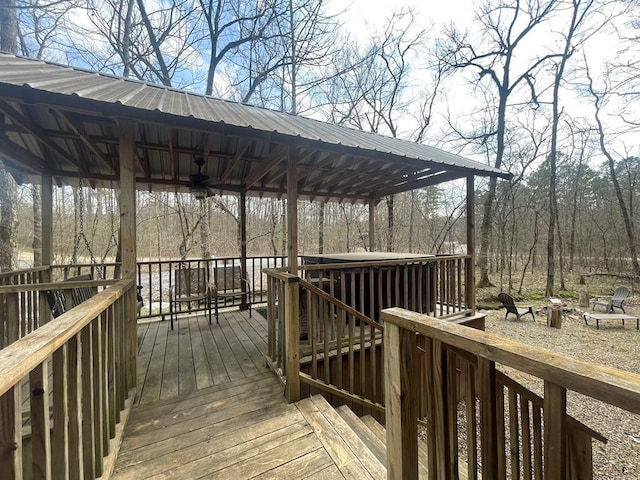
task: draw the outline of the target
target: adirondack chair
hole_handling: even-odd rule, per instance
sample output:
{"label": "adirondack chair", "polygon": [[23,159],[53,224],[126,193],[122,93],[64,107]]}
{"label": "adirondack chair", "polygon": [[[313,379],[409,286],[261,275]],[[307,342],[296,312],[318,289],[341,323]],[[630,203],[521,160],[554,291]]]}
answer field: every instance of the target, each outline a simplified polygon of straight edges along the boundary
{"label": "adirondack chair", "polygon": [[192,268],[185,266],[181,266],[174,270],[174,285],[171,291],[170,304],[170,310],[171,330],[174,330],[174,319],[182,309],[183,305],[187,304],[189,315],[195,310],[200,310],[203,303],[208,314],[210,325],[212,322],[212,316],[211,307],[213,291],[209,276],[209,269],[205,267],[200,267]]}
{"label": "adirondack chair", "polygon": [[498,294],[498,298],[506,309],[505,320],[510,313],[516,314],[517,320],[520,320],[522,316],[527,314],[531,314],[534,322],[536,321],[532,306],[517,307],[512,296],[503,292]]}
{"label": "adirondack chair", "polygon": [[620,309],[624,313],[626,313],[624,309],[623,305],[625,301],[631,294],[630,288],[623,286],[619,286],[611,298],[605,297],[606,298],[599,297],[592,300],[591,303],[592,310],[595,310],[596,305],[604,308],[606,313],[614,313],[614,308]]}
{"label": "adirondack chair", "polygon": [[252,317],[251,304],[251,285],[242,275],[240,266],[226,266],[224,267],[218,267],[214,268],[214,273],[213,296],[215,304],[215,314],[217,322],[219,323],[219,307],[221,303],[224,307],[229,301],[234,305],[236,300],[241,300],[246,299],[249,311],[249,316]]}

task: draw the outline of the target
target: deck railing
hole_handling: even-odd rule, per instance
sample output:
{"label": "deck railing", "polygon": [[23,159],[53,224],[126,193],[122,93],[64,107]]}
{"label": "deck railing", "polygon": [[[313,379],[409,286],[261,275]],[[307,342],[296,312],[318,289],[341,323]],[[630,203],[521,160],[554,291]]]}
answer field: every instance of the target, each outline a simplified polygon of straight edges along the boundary
{"label": "deck railing", "polygon": [[[52,316],[50,306],[46,295],[49,290],[59,290],[67,293],[66,298],[71,299],[71,289],[80,287],[101,288],[113,284],[116,280],[67,281],[63,282],[62,267],[52,266],[43,266],[30,269],[16,271],[0,274],[0,349],[25,336],[50,321]],[[67,273],[74,275],[78,271],[83,271],[81,266],[67,267]]]}
{"label": "deck railing", "polygon": [[[382,411],[384,402],[384,366],[382,362],[382,341],[383,327],[379,321],[381,308],[399,305],[444,318],[460,317],[473,322],[483,318],[464,317],[473,311],[465,305],[468,293],[464,279],[470,256],[445,256],[419,259],[301,266],[300,278],[281,269],[268,270],[269,288],[267,315],[268,325],[268,358],[273,369],[281,374],[290,389],[299,392],[300,382],[360,404],[375,411]],[[295,399],[297,394],[287,396]]]}
{"label": "deck railing", "polygon": [[[270,285],[267,311],[268,321],[268,358],[273,369],[280,372],[288,384],[288,397],[294,402],[299,393],[291,394],[291,388],[299,392],[300,382],[348,399],[377,410],[382,410],[384,395],[382,388],[382,327],[363,314],[338,300],[316,286],[298,277],[285,272],[268,271]],[[305,371],[301,371],[301,365],[306,366]],[[295,319],[290,322],[283,319]]]}
{"label": "deck railing", "polygon": [[[398,308],[383,311],[386,379],[387,468],[391,478],[417,479],[417,420],[420,415],[420,395],[425,391],[428,415],[426,421],[430,478],[465,478],[516,479],[557,479],[592,478],[591,439],[606,441],[602,436],[567,415],[567,390],[571,390],[640,415],[640,375],[580,361],[539,348],[517,343],[497,336]],[[544,397],[538,396],[518,384],[496,368],[498,363],[544,380]],[[466,448],[462,448],[457,434],[464,430]],[[417,365],[425,373],[416,376]]]}
{"label": "deck railing", "polygon": [[[0,273],[0,349],[26,335],[48,321],[51,317],[45,294],[45,290],[64,288],[59,285],[51,285],[46,289],[41,288],[12,290],[8,287],[38,284],[54,284],[78,276],[90,275],[95,281],[91,286],[103,286],[120,277],[120,263],[106,263],[104,264],[81,264],[44,266],[4,273]],[[217,269],[224,274],[232,271],[231,267],[241,267],[241,257],[227,257],[212,259],[197,259],[181,261],[176,260],[137,262],[136,284],[142,287],[141,294],[143,298],[144,308],[140,310],[139,318],[145,318],[170,315],[169,304],[170,293],[175,283],[175,271],[180,265],[192,268],[208,268],[211,275]],[[262,303],[267,301],[267,282],[266,269],[283,267],[287,257],[277,256],[257,256],[247,258],[247,278],[251,286],[251,303]],[[239,306],[243,298],[228,298],[222,307]],[[226,287],[236,289],[235,278],[218,280]],[[202,305],[200,310],[204,311],[206,305]],[[196,306],[190,311],[199,311]],[[66,283],[65,288],[72,288]]]}
{"label": "deck railing", "polygon": [[[170,315],[169,304],[170,293],[175,284],[175,272],[181,265],[188,268],[207,268],[212,276],[215,269],[221,272],[232,272],[231,267],[241,267],[241,257],[225,257],[210,259],[200,259],[137,262],[137,279],[138,285],[143,287],[141,293],[145,306],[141,312],[140,318]],[[251,303],[264,303],[267,298],[267,279],[264,269],[283,267],[287,257],[277,256],[256,256],[247,258],[247,279],[251,287]],[[224,306],[239,306],[242,300],[241,298],[229,298]],[[228,279],[224,281],[220,279],[221,284],[231,287],[234,280]],[[233,287],[241,290],[241,284]],[[206,310],[203,304],[202,311]]]}
{"label": "deck railing", "polygon": [[[103,458],[113,452],[115,444],[113,440],[124,419],[121,413],[135,386],[135,351],[136,347],[135,290],[133,280],[122,280],[93,297],[0,350],[0,470],[2,478],[96,478],[103,475]],[[43,284],[37,288],[49,288],[49,284]]]}
{"label": "deck railing", "polygon": [[[36,290],[7,291],[7,286],[17,286],[32,285],[46,282],[50,280],[50,270],[48,266],[3,273],[0,275],[0,349],[33,331],[42,323],[41,319],[40,304],[43,295]],[[1,292],[3,288],[5,293]]]}

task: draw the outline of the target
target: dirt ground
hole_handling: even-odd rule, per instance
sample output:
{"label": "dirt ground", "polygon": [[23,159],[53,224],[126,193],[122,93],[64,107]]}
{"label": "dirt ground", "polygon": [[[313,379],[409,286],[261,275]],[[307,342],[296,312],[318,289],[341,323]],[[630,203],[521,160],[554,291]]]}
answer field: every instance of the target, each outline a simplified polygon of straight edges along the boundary
{"label": "dirt ground", "polygon": [[[636,329],[636,321],[627,321],[624,328],[620,321],[602,321],[598,331],[593,320],[586,326],[576,301],[564,298],[572,312],[564,318],[561,330],[547,327],[545,314],[536,315],[536,322],[531,321],[530,314],[518,322],[513,314],[504,320],[505,309],[483,310],[487,314],[486,331],[528,344],[543,347],[558,353],[589,362],[601,364],[640,374],[640,333]],[[640,479],[640,416],[569,391],[567,401],[569,414],[608,438],[608,444],[593,441],[594,479]],[[537,393],[542,394],[542,381],[510,370],[509,374]],[[640,304],[632,298],[626,308],[627,313],[640,315]],[[542,300],[533,303],[536,310],[546,302]],[[516,302],[520,306],[532,303],[525,301]]]}

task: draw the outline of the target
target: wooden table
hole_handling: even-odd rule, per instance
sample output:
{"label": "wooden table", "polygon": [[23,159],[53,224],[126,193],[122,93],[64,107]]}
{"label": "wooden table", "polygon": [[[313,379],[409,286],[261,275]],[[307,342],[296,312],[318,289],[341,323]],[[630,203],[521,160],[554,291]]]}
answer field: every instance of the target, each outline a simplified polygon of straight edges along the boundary
{"label": "wooden table", "polygon": [[623,325],[625,320],[636,320],[636,329],[640,331],[640,318],[636,316],[624,314],[595,313],[583,313],[584,320],[586,325],[588,325],[587,316],[596,320],[596,326],[599,330],[599,320],[621,320]]}

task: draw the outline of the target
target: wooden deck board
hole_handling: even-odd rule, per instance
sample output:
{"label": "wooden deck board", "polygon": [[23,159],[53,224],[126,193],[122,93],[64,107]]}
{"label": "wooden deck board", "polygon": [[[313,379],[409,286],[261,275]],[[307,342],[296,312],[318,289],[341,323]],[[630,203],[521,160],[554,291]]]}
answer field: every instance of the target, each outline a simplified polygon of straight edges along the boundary
{"label": "wooden deck board", "polygon": [[250,319],[247,312],[230,311],[221,313],[219,325],[215,323],[209,325],[205,315],[194,315],[184,316],[175,322],[174,330],[170,331],[170,322],[166,321],[145,322],[139,325],[138,332],[139,345],[138,354],[138,366],[139,383],[137,403],[142,405],[160,400],[167,399],[193,391],[256,375],[267,370],[264,361],[264,354],[266,350],[266,320],[257,313]]}
{"label": "wooden deck board", "polygon": [[364,467],[351,453],[343,453],[333,444],[327,445],[327,435],[338,440],[341,434],[321,432],[323,428],[334,429],[325,423],[325,415],[315,406],[309,414],[300,404],[288,405],[284,397],[282,386],[265,364],[264,355],[266,348],[266,321],[256,313],[252,319],[244,312],[222,312],[219,324],[209,325],[204,317],[186,317],[176,323],[176,330],[170,332],[168,322],[155,322],[141,325],[139,331],[139,382],[140,397],[130,417],[112,478],[119,480],[145,478],[156,479],[191,478],[251,479],[283,478],[298,479],[309,478],[332,479],[358,478],[372,478]]}

